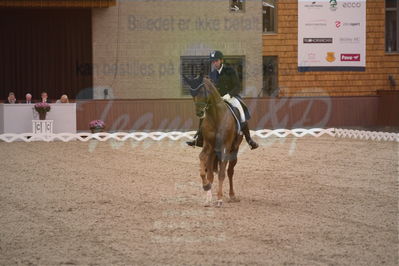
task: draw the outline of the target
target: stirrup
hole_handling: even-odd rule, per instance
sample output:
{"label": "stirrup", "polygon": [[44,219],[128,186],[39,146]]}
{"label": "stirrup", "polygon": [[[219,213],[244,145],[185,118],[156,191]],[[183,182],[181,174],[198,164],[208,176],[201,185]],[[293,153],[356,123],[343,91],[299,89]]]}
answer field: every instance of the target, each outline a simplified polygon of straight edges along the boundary
{"label": "stirrup", "polygon": [[192,147],[203,147],[203,140],[200,140],[197,138],[192,141],[187,141],[186,144]]}
{"label": "stirrup", "polygon": [[196,140],[192,140],[194,141],[187,141],[186,144],[190,146],[193,146],[194,147],[196,143]]}
{"label": "stirrup", "polygon": [[199,132],[198,130],[194,136],[193,135],[193,140],[191,141],[186,141],[186,144],[190,146],[194,147],[196,146],[199,134]]}
{"label": "stirrup", "polygon": [[248,144],[250,145],[251,149],[252,150],[253,150],[259,147],[259,146],[256,142],[251,139]]}

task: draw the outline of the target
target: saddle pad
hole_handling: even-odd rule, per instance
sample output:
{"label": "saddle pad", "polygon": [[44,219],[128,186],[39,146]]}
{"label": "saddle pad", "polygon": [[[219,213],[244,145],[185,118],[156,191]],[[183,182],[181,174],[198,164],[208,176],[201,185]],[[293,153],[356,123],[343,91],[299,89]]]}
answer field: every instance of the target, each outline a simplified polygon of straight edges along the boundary
{"label": "saddle pad", "polygon": [[234,117],[237,124],[237,134],[240,134],[241,132],[241,131],[240,114],[238,109],[233,106],[229,103],[225,101],[225,102],[227,106],[231,112],[233,116]]}

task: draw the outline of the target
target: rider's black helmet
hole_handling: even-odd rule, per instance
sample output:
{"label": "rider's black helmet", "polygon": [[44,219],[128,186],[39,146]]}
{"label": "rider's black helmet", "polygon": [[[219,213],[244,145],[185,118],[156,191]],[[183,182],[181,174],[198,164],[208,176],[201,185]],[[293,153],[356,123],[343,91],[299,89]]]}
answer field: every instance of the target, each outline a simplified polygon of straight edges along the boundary
{"label": "rider's black helmet", "polygon": [[223,59],[223,55],[222,52],[215,50],[217,51],[212,51],[210,54],[210,61],[215,61],[219,59]]}

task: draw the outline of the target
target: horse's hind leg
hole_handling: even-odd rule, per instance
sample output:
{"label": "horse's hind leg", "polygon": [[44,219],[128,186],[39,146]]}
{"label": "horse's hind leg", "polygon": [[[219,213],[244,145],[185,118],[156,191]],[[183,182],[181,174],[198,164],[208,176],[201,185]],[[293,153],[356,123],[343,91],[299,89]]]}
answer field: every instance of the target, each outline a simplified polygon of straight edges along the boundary
{"label": "horse's hind leg", "polygon": [[237,159],[230,161],[228,166],[227,173],[229,180],[229,188],[230,186],[229,195],[230,199],[229,202],[239,202],[239,200],[235,195],[233,184],[233,182],[234,168],[237,162]]}
{"label": "horse's hind leg", "polygon": [[219,165],[218,182],[219,180],[218,184],[217,203],[217,207],[221,207],[223,202],[223,184],[225,177],[227,161],[226,160],[222,160]]}

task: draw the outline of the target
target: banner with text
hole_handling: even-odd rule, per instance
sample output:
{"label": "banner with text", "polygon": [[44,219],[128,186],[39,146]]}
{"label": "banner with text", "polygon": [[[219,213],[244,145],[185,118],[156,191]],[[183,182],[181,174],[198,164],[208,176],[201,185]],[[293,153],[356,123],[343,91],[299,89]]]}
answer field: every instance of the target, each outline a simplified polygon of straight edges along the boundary
{"label": "banner with text", "polygon": [[309,71],[365,71],[366,61],[366,0],[358,0],[354,1],[342,0],[321,0],[317,1],[305,0],[298,0],[298,71],[302,72]]}

